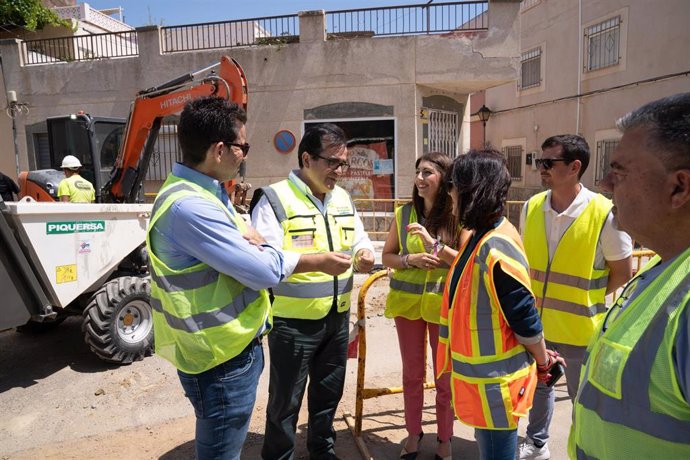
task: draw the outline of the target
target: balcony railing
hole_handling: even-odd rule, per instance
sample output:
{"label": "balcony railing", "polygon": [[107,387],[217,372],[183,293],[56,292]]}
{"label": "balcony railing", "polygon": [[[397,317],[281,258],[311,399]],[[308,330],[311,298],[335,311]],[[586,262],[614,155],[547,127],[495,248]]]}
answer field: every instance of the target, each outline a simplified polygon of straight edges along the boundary
{"label": "balcony railing", "polygon": [[134,31],[134,28],[92,7],[86,3],[81,3],[77,6],[57,7],[53,9],[60,18],[67,19],[73,19],[92,24],[102,29],[106,32]]}
{"label": "balcony railing", "polygon": [[277,16],[229,21],[164,27],[161,30],[163,53],[224,48],[252,45],[276,43],[286,43],[296,38],[299,34],[299,26],[298,15]]}
{"label": "balcony railing", "polygon": [[488,1],[471,1],[469,2],[459,2],[432,4],[428,4],[332,11],[326,13],[327,29],[329,33],[372,32],[377,36],[432,34],[459,31],[488,29]]}
{"label": "balcony railing", "polygon": [[20,46],[24,62],[26,65],[95,60],[107,58],[138,56],[137,31],[126,31],[124,32],[106,33],[23,41]]}
{"label": "balcony railing", "polygon": [[[488,29],[488,1],[469,1],[332,11],[326,13],[326,27],[329,34],[362,34],[377,36],[435,34]],[[299,16],[289,15],[164,27],[160,30],[162,53],[168,53],[269,44],[284,44],[299,40]],[[21,44],[25,64],[42,64],[134,56],[138,56],[137,31],[118,32],[26,41]]]}
{"label": "balcony railing", "polygon": [[[483,30],[488,29],[488,1],[466,1],[435,4],[423,4],[403,6],[332,11],[326,13],[326,29],[329,34],[355,33],[364,33],[375,36],[432,34],[458,31]],[[271,44],[283,44],[299,39],[299,19],[297,15],[269,17],[165,27],[161,28],[163,53],[235,47],[240,46]]]}

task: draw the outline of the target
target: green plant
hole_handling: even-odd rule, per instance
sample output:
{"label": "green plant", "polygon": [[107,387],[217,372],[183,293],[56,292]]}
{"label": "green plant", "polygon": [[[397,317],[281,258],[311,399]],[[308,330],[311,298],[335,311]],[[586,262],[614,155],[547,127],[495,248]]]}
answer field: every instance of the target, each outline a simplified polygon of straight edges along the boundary
{"label": "green plant", "polygon": [[41,4],[40,0],[2,0],[0,3],[0,24],[20,26],[32,31],[43,28],[48,25],[61,26],[71,28],[73,24],[68,20],[59,18],[55,12]]}
{"label": "green plant", "polygon": [[288,41],[287,38],[281,37],[261,37],[256,39],[256,44],[259,45],[277,45],[282,48]]}

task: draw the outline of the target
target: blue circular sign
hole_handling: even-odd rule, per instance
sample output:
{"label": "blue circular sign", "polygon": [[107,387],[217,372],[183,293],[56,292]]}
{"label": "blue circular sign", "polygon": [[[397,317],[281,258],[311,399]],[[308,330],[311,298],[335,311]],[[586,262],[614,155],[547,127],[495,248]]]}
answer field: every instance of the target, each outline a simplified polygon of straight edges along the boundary
{"label": "blue circular sign", "polygon": [[295,148],[296,144],[296,140],[295,136],[291,131],[287,130],[279,130],[274,137],[274,146],[278,152],[286,154],[290,152]]}

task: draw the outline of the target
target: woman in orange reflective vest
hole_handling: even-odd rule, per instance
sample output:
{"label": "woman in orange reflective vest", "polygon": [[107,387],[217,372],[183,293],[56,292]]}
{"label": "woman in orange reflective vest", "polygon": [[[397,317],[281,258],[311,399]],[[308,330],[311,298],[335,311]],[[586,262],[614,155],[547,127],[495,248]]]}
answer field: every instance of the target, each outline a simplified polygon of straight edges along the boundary
{"label": "woman in orange reflective vest", "polygon": [[459,421],[474,427],[481,459],[513,460],[516,456],[518,419],[530,409],[537,380],[548,381],[550,368],[563,359],[545,348],[541,323],[530,286],[527,260],[517,229],[502,215],[511,179],[503,156],[495,150],[471,151],[454,161],[448,190],[453,203],[453,211],[463,227],[472,231],[472,236],[461,248],[451,267],[446,281],[442,305],[437,368],[450,373],[453,408]]}
{"label": "woman in orange reflective vest", "polygon": [[[451,213],[451,202],[447,193],[445,176],[450,170],[452,159],[445,154],[438,152],[430,152],[420,157],[415,164],[416,169],[411,201],[396,210],[382,253],[383,265],[393,269],[385,312],[385,316],[395,320],[402,361],[402,378],[406,429],[409,435],[404,441],[400,458],[406,460],[416,459],[422,432],[422,414],[424,402],[424,383],[426,375],[426,339],[427,331],[434,359],[437,348],[441,301],[449,265],[457,254],[458,243],[457,220]],[[454,418],[451,404],[450,375],[442,375],[436,382],[437,458],[450,460]]]}

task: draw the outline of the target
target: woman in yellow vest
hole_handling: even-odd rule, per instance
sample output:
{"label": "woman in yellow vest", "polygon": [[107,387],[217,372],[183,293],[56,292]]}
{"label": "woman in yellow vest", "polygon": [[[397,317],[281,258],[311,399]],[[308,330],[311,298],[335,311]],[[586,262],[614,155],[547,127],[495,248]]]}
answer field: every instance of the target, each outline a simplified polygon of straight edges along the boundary
{"label": "woman in yellow vest", "polygon": [[[385,313],[387,318],[394,318],[399,341],[403,368],[403,388],[406,428],[408,432],[400,458],[409,459],[416,458],[422,433],[423,386],[426,374],[425,360],[427,330],[434,359],[438,340],[438,325],[443,288],[449,265],[457,253],[459,236],[456,218],[452,215],[444,177],[453,161],[444,153],[432,152],[420,157],[416,162],[416,171],[412,195],[412,201],[397,209],[383,251],[382,260],[384,265],[393,269]],[[437,458],[450,458],[453,421],[449,378],[446,374],[436,381]]]}
{"label": "woman in yellow vest", "polygon": [[530,286],[529,269],[521,240],[515,227],[502,215],[511,178],[502,155],[495,150],[471,151],[454,161],[449,187],[453,211],[464,228],[472,231],[472,235],[462,246],[449,271],[442,301],[437,369],[451,374],[452,401],[456,416],[461,422],[474,427],[481,459],[514,460],[517,448],[517,420],[530,409],[537,379],[546,382],[555,363],[564,361],[557,354],[546,350],[542,333],[542,326]]}

